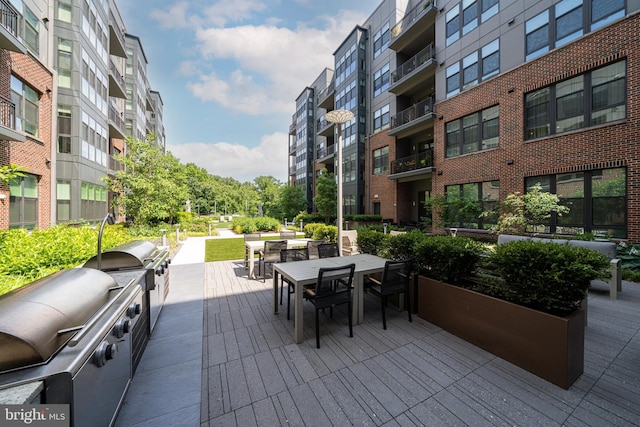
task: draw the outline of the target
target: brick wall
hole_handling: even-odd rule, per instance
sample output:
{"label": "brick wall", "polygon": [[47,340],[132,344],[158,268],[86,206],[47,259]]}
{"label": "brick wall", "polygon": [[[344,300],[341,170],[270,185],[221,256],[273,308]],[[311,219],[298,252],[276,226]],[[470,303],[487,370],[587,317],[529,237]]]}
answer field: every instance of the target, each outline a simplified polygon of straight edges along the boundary
{"label": "brick wall", "polygon": [[[442,175],[433,175],[433,194],[443,194],[446,185],[494,180],[500,180],[500,198],[504,199],[508,194],[524,190],[524,177],[623,166],[627,166],[628,192],[628,237],[631,241],[640,242],[640,163],[637,146],[640,141],[640,27],[640,15],[635,15],[599,31],[587,35],[575,42],[461,93],[436,105],[437,116],[443,116],[443,120],[435,120],[435,162]],[[533,90],[544,87],[621,59],[627,60],[627,116],[626,120],[524,142],[524,95]],[[445,159],[445,123],[497,104],[500,104],[500,144],[498,148],[452,158]]]}
{"label": "brick wall", "polygon": [[389,175],[391,172],[391,161],[396,158],[395,142],[395,138],[388,136],[386,131],[369,136],[369,149],[367,153],[365,172],[365,176],[369,177],[366,183],[365,194],[365,212],[369,213],[373,213],[373,202],[380,202],[380,213],[383,219],[393,218],[394,222],[398,222],[397,210],[396,203],[397,205],[396,180],[388,180],[388,174],[378,175],[372,175],[373,169],[373,152],[376,150],[385,146],[389,146]]}
{"label": "brick wall", "polygon": [[[0,142],[0,164],[5,165],[11,163],[24,167],[27,173],[38,176],[38,228],[48,228],[52,222],[51,213],[51,204],[56,202],[51,200],[51,187],[56,184],[51,182],[51,169],[53,165],[44,159],[51,159],[52,135],[52,96],[53,80],[52,73],[38,61],[29,54],[24,55],[0,50],[0,91],[3,95],[8,96],[11,73],[36,90],[40,94],[39,113],[39,134],[36,138],[28,136],[25,142],[18,142],[4,141]],[[4,186],[0,191],[8,197],[0,202],[0,229],[7,229],[9,225],[9,194],[8,187]]]}

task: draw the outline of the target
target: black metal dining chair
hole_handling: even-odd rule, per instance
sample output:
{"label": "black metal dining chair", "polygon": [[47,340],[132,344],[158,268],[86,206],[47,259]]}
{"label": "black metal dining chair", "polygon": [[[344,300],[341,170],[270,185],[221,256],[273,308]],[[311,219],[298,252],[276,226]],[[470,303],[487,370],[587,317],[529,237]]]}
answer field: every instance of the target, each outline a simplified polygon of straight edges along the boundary
{"label": "black metal dining chair", "polygon": [[352,315],[352,287],[355,268],[355,264],[352,263],[347,265],[327,268],[319,268],[318,277],[316,283],[312,285],[305,286],[304,291],[306,299],[315,305],[315,318],[316,346],[320,349],[319,316],[319,311],[326,308],[330,309],[331,318],[333,314],[333,307],[342,304],[348,304],[348,309],[347,314],[349,326],[349,336],[353,338]]}
{"label": "black metal dining chair", "polygon": [[337,257],[340,256],[339,251],[339,249],[337,243],[326,243],[318,245],[318,250],[319,258]]}
{"label": "black metal dining chair", "polygon": [[297,235],[296,231],[281,231],[279,234],[281,240],[294,239],[296,239]]}
{"label": "black metal dining chair", "polygon": [[318,249],[319,245],[328,243],[324,240],[311,240],[307,242],[308,258],[311,259],[317,259],[321,256],[319,256],[319,251]]}
{"label": "black metal dining chair", "polygon": [[[304,260],[309,259],[308,254],[308,250],[305,246],[305,248],[300,248],[284,249],[280,251],[280,262],[291,262]],[[282,276],[281,277],[280,300],[280,305],[282,305],[284,283],[286,282],[288,286],[287,316],[287,320],[291,319],[290,318],[290,300],[291,294],[295,292],[295,284],[290,281]]]}
{"label": "black metal dining chair", "polygon": [[374,276],[368,276],[365,281],[365,289],[381,298],[381,309],[383,325],[383,329],[387,330],[386,323],[386,316],[385,309],[388,296],[403,293],[404,295],[405,309],[407,310],[409,322],[412,322],[409,288],[410,282],[410,276],[412,268],[412,259],[387,261],[381,278],[379,279]]}
{"label": "black metal dining chair", "polygon": [[267,264],[271,264],[275,263],[280,262],[280,251],[287,248],[287,240],[278,240],[276,241],[265,241],[264,247],[259,253],[259,257],[258,264],[259,270],[258,275],[263,277],[263,283],[266,279],[266,268]]}

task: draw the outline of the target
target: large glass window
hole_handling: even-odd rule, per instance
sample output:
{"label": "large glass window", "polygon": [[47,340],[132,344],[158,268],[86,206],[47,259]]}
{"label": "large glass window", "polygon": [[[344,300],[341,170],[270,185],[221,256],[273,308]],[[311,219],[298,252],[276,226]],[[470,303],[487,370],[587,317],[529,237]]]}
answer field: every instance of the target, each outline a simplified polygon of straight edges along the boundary
{"label": "large glass window", "polygon": [[499,106],[494,106],[489,108],[453,121],[446,124],[446,157],[452,157],[497,147],[499,144]]}
{"label": "large glass window", "polygon": [[29,50],[33,52],[37,57],[39,52],[39,20],[37,16],[24,4],[24,40]]}
{"label": "large glass window", "polygon": [[463,90],[478,83],[479,74],[478,65],[478,52],[473,52],[473,53],[462,59],[463,71]]}
{"label": "large glass window", "polygon": [[71,185],[69,181],[58,181],[56,194],[57,194],[57,222],[63,222],[71,220]]}
{"label": "large glass window", "polygon": [[356,153],[352,153],[344,156],[343,163],[343,169],[342,180],[344,183],[356,181],[357,177],[357,162]]}
{"label": "large glass window", "polygon": [[478,16],[479,12],[478,7],[478,0],[462,0],[463,16],[463,21],[462,34],[464,35],[472,30],[477,27],[478,23]]}
{"label": "large glass window", "polygon": [[460,92],[460,63],[456,63],[451,65],[446,68],[446,83],[447,97],[452,96]]}
{"label": "large glass window", "polygon": [[374,132],[379,132],[377,131],[383,130],[389,127],[390,121],[390,112],[389,103],[374,112]]}
{"label": "large glass window", "polygon": [[12,179],[10,182],[10,209],[9,228],[22,228],[33,229],[37,226],[38,210],[38,180],[36,176],[32,175],[25,175],[25,176]]}
{"label": "large glass window", "polygon": [[567,43],[583,34],[583,0],[563,0],[555,5],[556,47],[560,46]]}
{"label": "large glass window", "polygon": [[625,12],[625,0],[591,0],[591,29],[594,30],[601,27],[606,24],[624,16]]}
{"label": "large glass window", "polygon": [[446,226],[453,227],[460,227],[478,229],[488,229],[497,223],[497,215],[490,214],[485,216],[480,216],[480,212],[485,212],[494,211],[497,206],[499,199],[499,180],[474,183],[467,183],[459,185],[454,185],[446,186],[445,189],[447,204],[447,211],[443,219]]}
{"label": "large glass window", "polygon": [[498,38],[492,42],[488,44],[481,49],[481,53],[482,61],[481,65],[482,71],[482,80],[486,80],[486,79],[499,73],[500,65],[499,40]]}
{"label": "large glass window", "polygon": [[58,86],[66,88],[71,88],[72,70],[72,43],[70,40],[58,39]]}
{"label": "large glass window", "polygon": [[386,146],[379,149],[373,151],[373,175],[384,175],[388,174],[389,164],[389,148],[390,147]]}
{"label": "large glass window", "polygon": [[72,23],[72,9],[71,0],[58,0],[57,3],[58,6],[57,11],[57,19],[68,23]]}
{"label": "large glass window", "polygon": [[548,135],[601,124],[626,118],[626,60],[615,63],[572,78],[548,87],[529,93],[525,95],[525,139],[532,139]]}
{"label": "large glass window", "polygon": [[12,75],[11,78],[11,101],[15,104],[16,124],[16,128],[23,131],[28,134],[38,138],[39,130],[39,94],[31,87]]}
{"label": "large glass window", "polygon": [[526,42],[526,60],[529,60],[544,53],[548,52],[550,48],[549,31],[549,11],[547,10],[525,22]]}
{"label": "large glass window", "polygon": [[451,8],[446,15],[446,45],[448,46],[477,27],[481,23],[487,20],[498,13],[499,7],[499,0],[463,0]]}
{"label": "large glass window", "polygon": [[460,38],[460,15],[458,6],[456,5],[455,7],[446,13],[446,45],[448,46]]}
{"label": "large glass window", "polygon": [[562,234],[573,234],[592,233],[597,236],[621,238],[627,238],[627,181],[625,168],[613,168],[600,170],[571,172],[554,175],[537,176],[527,178],[525,183],[528,190],[537,183],[541,183],[543,191],[551,192],[558,195],[561,204],[569,208],[569,212],[560,216],[552,215],[541,231]]}
{"label": "large glass window", "polygon": [[390,77],[390,68],[388,63],[387,63],[374,73],[374,96],[377,96],[384,92],[389,87]]}
{"label": "large glass window", "polygon": [[390,39],[390,27],[388,21],[374,36],[374,59],[378,56],[383,52],[386,47],[387,49]]}
{"label": "large glass window", "polygon": [[71,107],[64,105],[58,105],[58,153],[71,153],[71,136],[72,132],[71,111]]}
{"label": "large glass window", "polygon": [[460,61],[450,65],[446,70],[446,80],[447,98],[460,92],[461,88],[466,89],[477,84],[481,81],[499,73],[500,62],[499,49],[499,38],[482,47],[480,50],[473,52],[465,57]]}

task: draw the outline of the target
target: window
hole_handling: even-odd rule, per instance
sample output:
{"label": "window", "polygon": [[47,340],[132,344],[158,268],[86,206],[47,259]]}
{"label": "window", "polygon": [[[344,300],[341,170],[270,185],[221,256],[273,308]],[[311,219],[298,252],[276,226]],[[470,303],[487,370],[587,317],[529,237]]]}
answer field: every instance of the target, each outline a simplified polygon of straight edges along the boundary
{"label": "window", "polygon": [[107,191],[105,187],[98,185],[83,182],[81,186],[81,210],[82,218],[89,221],[96,221],[101,219],[107,211]]}
{"label": "window", "polygon": [[57,11],[57,19],[68,23],[72,23],[72,9],[71,0],[58,0],[57,2],[58,6]]}
{"label": "window", "polygon": [[466,89],[475,85],[480,81],[487,79],[499,73],[500,60],[499,51],[499,39],[494,40],[481,48],[481,49],[468,55],[460,61],[449,66],[446,70],[446,83],[447,97],[450,97],[460,92],[461,88]]}
{"label": "window", "polygon": [[390,70],[388,62],[374,74],[374,96],[377,96],[384,92],[389,86],[390,78]]}
{"label": "window", "polygon": [[623,119],[626,117],[626,61],[620,61],[587,73],[525,95],[525,139],[532,139]]}
{"label": "window", "polygon": [[499,144],[499,106],[494,106],[481,111],[447,123],[446,126],[446,157],[452,157],[497,147]]}
{"label": "window", "polygon": [[389,164],[389,148],[390,147],[386,146],[379,149],[373,151],[373,175],[384,175],[388,174]]}
{"label": "window", "polygon": [[552,233],[571,234],[593,233],[597,236],[620,238],[626,238],[627,232],[627,184],[625,167],[599,170],[584,171],[532,177],[526,179],[525,183],[528,190],[537,183],[541,184],[544,191],[550,192],[558,195],[561,204],[569,208],[569,212],[561,216],[553,215],[546,224],[543,231]]}
{"label": "window", "polygon": [[39,124],[39,95],[33,88],[12,75],[11,78],[11,101],[15,104],[16,124],[16,129],[21,130],[30,135],[38,138]]}
{"label": "window", "polygon": [[350,215],[357,214],[356,205],[356,196],[354,195],[346,195],[344,196],[343,197],[343,208],[344,214]]}
{"label": "window", "polygon": [[374,52],[373,57],[375,58],[381,54],[388,46],[390,38],[390,29],[388,21],[374,36],[374,40],[373,44],[374,48]]}
{"label": "window", "polygon": [[29,50],[31,50],[37,57],[39,52],[39,20],[37,16],[24,4],[24,40]]}
{"label": "window", "polygon": [[10,181],[10,211],[9,228],[22,228],[33,229],[37,226],[38,210],[38,191],[37,184],[38,178],[33,175],[26,175],[22,177],[15,178]]}
{"label": "window", "polygon": [[356,153],[352,153],[344,156],[343,163],[343,170],[342,179],[343,183],[354,182],[357,178],[357,162]]}
{"label": "window", "polygon": [[71,106],[59,105],[58,108],[58,153],[71,153],[71,136],[72,132],[71,111]]}
{"label": "window", "polygon": [[70,40],[58,39],[58,87],[71,88],[72,64],[72,43]]}
{"label": "window", "polygon": [[498,13],[499,7],[499,0],[462,0],[462,2],[456,5],[446,13],[446,46],[448,46],[477,27],[481,23],[487,20]]}
{"label": "window", "polygon": [[495,212],[499,199],[499,181],[488,181],[476,183],[468,183],[460,185],[451,185],[445,187],[445,192],[448,208],[443,217],[446,226],[479,229],[488,229],[497,223],[497,214],[489,214],[485,216],[479,217],[479,212]]}
{"label": "window", "polygon": [[460,38],[459,31],[460,33],[460,22],[459,9],[456,5],[455,7],[446,13],[446,45],[448,46]]}
{"label": "window", "polygon": [[530,60],[567,43],[588,32],[593,31],[625,15],[625,0],[563,0],[525,22],[526,43],[525,60]]}
{"label": "window", "polygon": [[71,218],[70,206],[71,200],[71,185],[69,181],[58,181],[56,195],[57,193],[57,221],[60,222],[69,221]]}
{"label": "window", "polygon": [[390,112],[388,104],[374,112],[374,132],[379,132],[377,131],[383,130],[389,127],[390,121]]}

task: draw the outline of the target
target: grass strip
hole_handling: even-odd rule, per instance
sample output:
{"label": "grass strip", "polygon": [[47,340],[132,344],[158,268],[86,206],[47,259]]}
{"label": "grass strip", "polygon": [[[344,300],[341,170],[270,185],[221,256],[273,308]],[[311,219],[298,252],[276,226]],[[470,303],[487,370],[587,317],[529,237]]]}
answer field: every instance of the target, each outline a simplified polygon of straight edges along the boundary
{"label": "grass strip", "polygon": [[244,259],[244,239],[238,238],[222,238],[220,239],[207,239],[205,242],[205,262],[210,262],[232,260]]}

